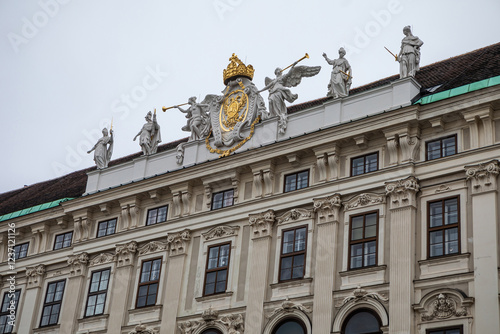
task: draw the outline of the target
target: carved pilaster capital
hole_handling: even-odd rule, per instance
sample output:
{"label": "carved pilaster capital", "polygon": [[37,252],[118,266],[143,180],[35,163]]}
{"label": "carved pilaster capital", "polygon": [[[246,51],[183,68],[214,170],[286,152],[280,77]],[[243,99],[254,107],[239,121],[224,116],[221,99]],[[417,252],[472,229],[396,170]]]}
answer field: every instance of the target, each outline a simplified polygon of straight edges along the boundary
{"label": "carved pilaster capital", "polygon": [[497,177],[500,171],[499,160],[491,160],[491,161],[475,165],[469,165],[464,167],[465,169],[467,180],[471,180],[472,188],[472,194],[477,194],[493,190],[497,190]]}
{"label": "carved pilaster capital", "polygon": [[167,235],[167,243],[169,247],[169,253],[170,257],[178,255],[182,255],[186,253],[186,249],[191,239],[191,232],[188,228],[182,231],[177,233]]}
{"label": "carved pilaster capital", "polygon": [[117,267],[125,266],[128,265],[132,265],[134,258],[135,254],[137,251],[137,242],[135,241],[130,241],[130,242],[123,244],[118,244],[116,245],[115,254],[117,262]]}
{"label": "carved pilaster capital", "polygon": [[88,253],[84,252],[82,252],[82,253],[69,256],[67,262],[70,267],[70,276],[72,277],[84,275],[88,264],[89,262],[89,257]]}
{"label": "carved pilaster capital", "polygon": [[340,209],[342,204],[340,194],[335,194],[330,196],[321,198],[313,198],[313,202],[314,212],[317,212],[319,220],[318,224],[333,222],[339,222],[339,215]]}
{"label": "carved pilaster capital", "polygon": [[404,208],[402,207],[412,206],[416,207],[416,195],[420,188],[418,181],[418,179],[413,176],[409,176],[408,178],[392,182],[386,182],[385,186],[386,195],[390,197],[390,208],[393,209]]}
{"label": "carved pilaster capital", "polygon": [[27,289],[32,288],[36,288],[41,287],[43,278],[44,278],[46,270],[45,265],[41,264],[34,267],[27,267],[26,270],[26,276],[28,280]]}
{"label": "carved pilaster capital", "polygon": [[273,226],[275,222],[275,214],[274,210],[270,209],[265,212],[260,213],[256,214],[249,214],[249,224],[253,229],[253,239],[266,236],[270,236]]}

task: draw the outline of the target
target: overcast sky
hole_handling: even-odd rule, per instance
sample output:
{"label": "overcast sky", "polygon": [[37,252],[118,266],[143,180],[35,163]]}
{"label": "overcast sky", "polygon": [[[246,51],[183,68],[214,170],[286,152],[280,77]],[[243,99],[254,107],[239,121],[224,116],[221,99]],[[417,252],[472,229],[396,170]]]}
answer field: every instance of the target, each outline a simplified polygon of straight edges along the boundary
{"label": "overcast sky", "polygon": [[233,51],[242,61],[255,67],[254,83],[262,89],[266,76],[273,77],[274,68],[287,66],[307,53],[311,56],[302,65],[321,65],[322,69],[318,76],[304,79],[300,85],[291,90],[300,96],[295,104],[325,96],[331,69],[321,55],[325,51],[331,59],[337,58],[339,46],[347,49],[347,58],[353,69],[353,88],[398,73],[399,66],[385,49],[385,45],[395,53],[399,51],[403,27],[409,24],[424,43],[421,49],[421,66],[474,50],[500,41],[500,0],[459,1],[455,0],[423,1],[389,0],[351,1],[301,0],[194,0],[190,1],[148,0],[141,1],[125,0],[82,1],[76,0],[2,0],[0,4],[0,72],[1,132],[0,193],[53,178],[94,165],[93,154],[85,154],[101,135],[101,129],[113,120],[115,139],[113,159],[137,152],[141,149],[132,139],[142,127],[147,111],[157,109],[163,144],[189,135],[180,129],[185,123],[184,114],[174,109],[162,113],[160,107],[185,103],[190,96],[197,96],[202,100],[206,94],[219,94],[224,89],[222,74]]}

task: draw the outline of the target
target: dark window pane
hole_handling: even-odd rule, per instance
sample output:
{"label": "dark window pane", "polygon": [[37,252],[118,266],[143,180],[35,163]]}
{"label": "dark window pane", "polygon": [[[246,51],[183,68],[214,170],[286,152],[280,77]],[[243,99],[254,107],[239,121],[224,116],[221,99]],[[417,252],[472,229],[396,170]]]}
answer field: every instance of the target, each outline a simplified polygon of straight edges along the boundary
{"label": "dark window pane", "polygon": [[350,317],[345,327],[345,334],[357,334],[380,333],[380,325],[376,317],[372,314],[368,312],[361,311],[361,312],[356,313]]}
{"label": "dark window pane", "polygon": [[277,334],[304,334],[306,333],[303,325],[301,325],[298,321],[294,320],[286,320],[285,322],[281,323],[274,333]]}

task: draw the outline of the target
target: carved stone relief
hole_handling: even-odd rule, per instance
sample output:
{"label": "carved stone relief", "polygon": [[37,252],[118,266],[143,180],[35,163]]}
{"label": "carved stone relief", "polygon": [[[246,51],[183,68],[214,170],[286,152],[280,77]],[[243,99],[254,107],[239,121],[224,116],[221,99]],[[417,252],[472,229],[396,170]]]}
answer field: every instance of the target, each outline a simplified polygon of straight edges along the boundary
{"label": "carved stone relief", "polygon": [[86,268],[89,262],[89,257],[88,253],[84,252],[82,253],[69,256],[67,261],[70,266],[70,276],[73,276],[84,275],[85,273]]}
{"label": "carved stone relief", "polygon": [[130,331],[129,334],[160,334],[159,327],[152,328],[148,328],[144,325],[137,325],[134,330]]}
{"label": "carved stone relief", "polygon": [[296,220],[303,218],[308,218],[312,217],[312,213],[310,210],[299,208],[295,208],[284,213],[284,214],[277,218],[277,221],[278,225],[283,224],[289,223]]}
{"label": "carved stone relief", "polygon": [[170,256],[173,256],[185,254],[188,242],[192,239],[191,238],[190,230],[186,229],[178,233],[170,234],[167,235],[167,243],[169,248],[169,252]]}
{"label": "carved stone relief", "polygon": [[26,270],[26,276],[28,279],[28,284],[27,288],[30,288],[41,287],[42,280],[45,273],[46,272],[45,265],[41,264],[34,267],[27,267]]}
{"label": "carved stone relief", "polygon": [[470,308],[474,301],[474,299],[470,297],[466,297],[459,291],[451,289],[446,289],[446,290],[429,294],[423,298],[419,305],[414,306],[414,309],[420,313],[420,319],[422,322],[447,319],[454,317],[467,317],[470,313]]}
{"label": "carved stone relief", "polygon": [[118,244],[116,245],[115,254],[117,262],[118,267],[132,264],[134,259],[134,256],[137,250],[137,242],[135,241],[131,241],[125,244]]}
{"label": "carved stone relief", "polygon": [[168,243],[159,241],[152,241],[148,243],[139,248],[138,251],[139,255],[143,255],[156,252],[163,251],[168,249]]}
{"label": "carved stone relief", "polygon": [[114,262],[115,260],[115,255],[110,253],[101,253],[91,259],[89,263],[89,266],[94,266],[107,263]]}
{"label": "carved stone relief", "polygon": [[224,237],[229,236],[237,235],[237,232],[239,228],[239,226],[217,226],[202,234],[204,236],[205,240],[210,240]]}
{"label": "carved stone relief", "polygon": [[384,295],[376,292],[369,292],[359,286],[354,290],[352,295],[345,298],[343,300],[341,303],[336,305],[337,309],[352,301],[355,303],[362,301],[366,301],[369,297],[380,302],[388,302],[389,299]]}
{"label": "carved stone relief", "polygon": [[499,160],[492,160],[488,162],[475,165],[470,165],[463,167],[465,168],[467,180],[471,180],[472,186],[472,190],[473,194],[491,190],[497,190],[497,177],[500,172]]}
{"label": "carved stone relief", "polygon": [[391,209],[395,209],[408,206],[416,206],[416,195],[420,188],[418,181],[413,175],[405,179],[386,183],[386,195],[390,197]]}
{"label": "carved stone relief", "polygon": [[281,306],[274,309],[273,312],[266,318],[272,318],[279,314],[284,313],[291,313],[297,311],[301,311],[305,313],[311,313],[312,309],[309,307],[305,306],[302,304],[291,302],[288,297],[287,297],[285,301],[282,302]]}
{"label": "carved stone relief", "polygon": [[345,202],[343,202],[344,208],[345,211],[350,210],[366,206],[380,204],[385,203],[385,196],[380,194],[370,193],[364,193],[359,195],[358,195]]}
{"label": "carved stone relief", "polygon": [[339,194],[335,194],[327,197],[313,199],[314,212],[317,212],[320,220],[320,223],[324,222],[339,221],[339,215],[340,209],[342,204],[341,199]]}

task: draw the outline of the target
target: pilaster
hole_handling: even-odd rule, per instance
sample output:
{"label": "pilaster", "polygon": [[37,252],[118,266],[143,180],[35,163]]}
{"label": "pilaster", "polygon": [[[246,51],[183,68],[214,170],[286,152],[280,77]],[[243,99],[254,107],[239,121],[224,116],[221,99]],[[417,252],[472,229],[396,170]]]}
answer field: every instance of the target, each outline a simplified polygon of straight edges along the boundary
{"label": "pilaster", "polygon": [[92,212],[89,210],[82,210],[73,213],[74,225],[74,236],[73,242],[76,243],[83,241],[90,239],[89,238],[91,227]]}
{"label": "pilaster", "polygon": [[191,240],[191,234],[190,230],[186,229],[178,233],[167,235],[167,242],[169,250],[168,265],[167,267],[165,287],[162,304],[163,305],[162,312],[160,332],[163,333],[176,333],[177,330],[176,319],[179,307],[181,290],[182,285],[185,261],[187,253],[187,249]]}
{"label": "pilaster", "polygon": [[31,333],[32,328],[36,326],[35,308],[38,308],[41,302],[41,292],[46,270],[44,265],[42,264],[35,267],[27,267],[26,270],[27,284],[23,304],[22,313],[19,319],[26,319],[18,324],[17,333]]}
{"label": "pilaster", "polygon": [[173,197],[174,214],[173,212],[174,217],[189,216],[191,208],[192,190],[192,186],[190,182],[185,182],[183,183],[177,184],[170,187]]}
{"label": "pilaster", "polygon": [[140,210],[140,201],[136,196],[132,197],[120,200],[121,212],[122,230],[134,229],[138,226],[139,222],[138,222]]}
{"label": "pilaster", "polygon": [[340,210],[341,206],[341,199],[339,194],[335,194],[327,197],[313,199],[317,230],[315,265],[315,276],[312,326],[315,332],[322,333],[329,333],[332,323],[333,295],[336,260],[334,250],[338,249],[336,244]]}
{"label": "pilaster", "polygon": [[410,334],[414,333],[414,318],[412,309],[414,288],[413,286],[414,272],[413,261],[415,254],[415,247],[416,201],[416,196],[419,189],[419,185],[418,181],[415,177],[411,176],[405,179],[386,183],[386,195],[390,198],[389,205],[391,213],[390,254],[390,273],[389,277],[390,285],[390,297],[389,317],[391,321],[389,333],[394,334]]}
{"label": "pilaster", "polygon": [[273,161],[265,161],[265,162],[253,165],[250,166],[252,170],[253,176],[253,198],[260,198],[272,195],[274,190],[274,170],[275,166]]}
{"label": "pilaster", "polygon": [[465,166],[466,177],[469,182],[472,200],[473,257],[474,265],[475,307],[475,319],[474,324],[476,333],[493,333],[500,332],[499,306],[498,267],[498,247],[499,243],[498,236],[498,189],[497,180],[500,169],[499,160],[492,160],[483,164]]}
{"label": "pilaster", "polygon": [[246,334],[258,334],[262,333],[263,323],[264,318],[263,305],[265,296],[265,292],[268,285],[267,279],[269,264],[269,258],[271,243],[272,228],[275,223],[275,214],[272,209],[262,213],[249,215],[249,224],[253,229],[250,266],[249,289],[248,300],[245,321]]}

